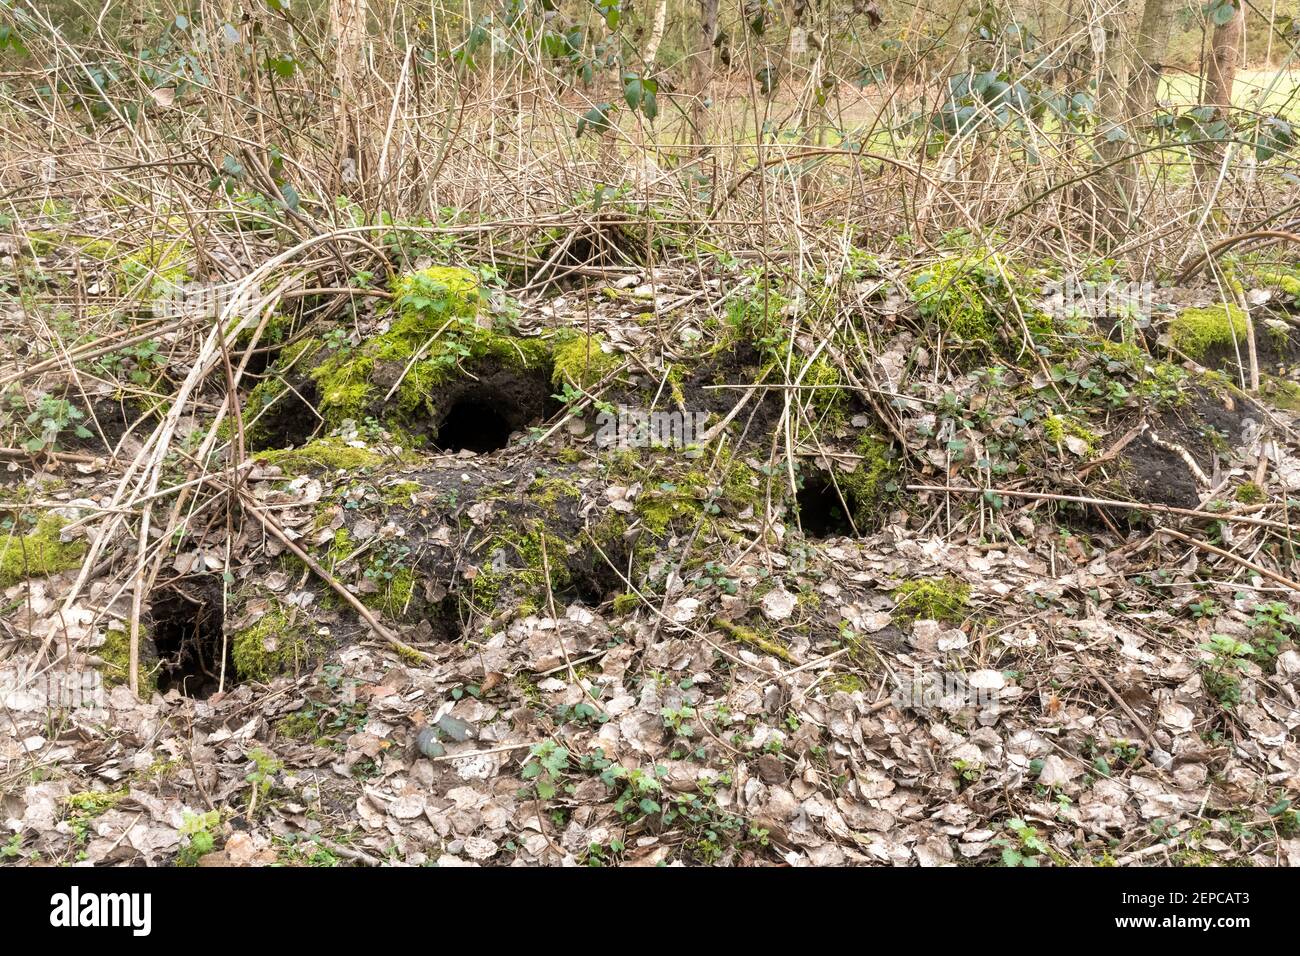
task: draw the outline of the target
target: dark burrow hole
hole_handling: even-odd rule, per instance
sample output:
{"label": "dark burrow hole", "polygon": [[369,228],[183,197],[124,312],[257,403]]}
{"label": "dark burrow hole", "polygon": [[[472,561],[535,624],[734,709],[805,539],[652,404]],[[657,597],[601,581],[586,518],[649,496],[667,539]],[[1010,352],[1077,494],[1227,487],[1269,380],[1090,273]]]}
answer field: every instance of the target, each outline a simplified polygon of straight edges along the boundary
{"label": "dark burrow hole", "polygon": [[[161,590],[153,600],[150,617],[151,634],[158,657],[157,687],[164,694],[174,688],[187,698],[206,699],[218,690],[222,676],[223,614],[220,583],[187,581]],[[224,672],[226,690],[238,682],[229,646],[225,650]]]}
{"label": "dark burrow hole", "polygon": [[[295,389],[288,389],[279,395],[274,402],[257,416],[255,430],[256,440],[250,443],[249,451],[262,451],[301,446],[308,443],[322,424],[314,405],[320,400],[313,383],[298,383]],[[245,429],[252,425],[252,420],[245,420]]]}
{"label": "dark burrow hole", "polygon": [[434,642],[447,643],[459,641],[464,634],[466,623],[462,616],[462,605],[456,594],[447,594],[442,600],[430,607],[427,619],[432,630],[427,639]]}
{"label": "dark burrow hole", "polygon": [[846,503],[851,510],[856,504],[852,496],[841,486],[838,493],[829,473],[817,470],[806,477],[797,495],[797,508],[800,525],[805,535],[811,538],[824,538],[838,536],[853,536],[854,529],[844,509]]}
{"label": "dark burrow hole", "polygon": [[454,403],[440,424],[435,444],[441,450],[447,452],[471,451],[481,454],[505,448],[513,430],[510,423],[491,402],[470,395]]}
{"label": "dark burrow hole", "polygon": [[610,560],[616,564],[619,570],[615,570],[606,559],[593,549],[589,553],[582,552],[567,564],[568,582],[555,596],[558,611],[569,604],[580,603],[589,608],[596,608],[627,591],[622,575],[628,574],[628,555],[624,549],[615,548],[605,549]]}
{"label": "dark burrow hole", "polygon": [[534,369],[521,372],[510,368],[497,368],[490,370],[480,370],[476,381],[468,381],[455,386],[443,400],[442,411],[435,421],[435,432],[430,444],[443,452],[454,453],[466,450],[483,455],[507,447],[512,434],[538,424],[559,410],[559,404],[551,394],[549,375],[545,369]]}

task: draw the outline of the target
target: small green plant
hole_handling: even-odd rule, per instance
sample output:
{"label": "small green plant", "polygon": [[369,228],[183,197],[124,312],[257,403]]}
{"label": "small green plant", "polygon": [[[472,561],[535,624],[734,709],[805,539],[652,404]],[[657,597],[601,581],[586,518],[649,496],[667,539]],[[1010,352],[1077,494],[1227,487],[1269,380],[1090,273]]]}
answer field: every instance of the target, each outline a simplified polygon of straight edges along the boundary
{"label": "small green plant", "polygon": [[565,748],[560,746],[553,741],[546,740],[531,749],[529,760],[522,769],[521,776],[526,780],[533,780],[537,798],[544,800],[549,800],[555,797],[559,790],[564,773],[568,770],[570,763],[570,752]]}
{"label": "small green plant", "polygon": [[23,835],[20,832],[12,836],[6,843],[0,846],[0,859],[14,859],[22,856]]}
{"label": "small green plant", "polygon": [[665,726],[678,736],[689,738],[694,736],[695,730],[690,722],[696,717],[696,711],[693,707],[684,704],[677,708],[663,707],[661,713]]}
{"label": "small green plant", "polygon": [[1009,867],[1036,867],[1040,866],[1042,856],[1048,854],[1048,845],[1039,837],[1037,829],[1027,824],[1021,818],[1013,818],[1007,822],[1006,826],[1009,836],[993,841],[995,846],[1001,847],[1002,865]]}
{"label": "small green plant", "polygon": [[262,748],[256,748],[247,755],[253,763],[253,768],[244,778],[251,786],[249,797],[248,816],[253,816],[259,803],[264,801],[271,789],[275,776],[283,767],[283,763]]}
{"label": "small green plant", "polygon": [[1293,641],[1300,627],[1300,617],[1291,612],[1289,605],[1275,601],[1255,605],[1251,620],[1253,657],[1256,663],[1267,672],[1272,672],[1276,658],[1286,644]]}
{"label": "small green plant", "polygon": [[[81,439],[93,438],[93,433],[84,426],[85,414],[66,399],[57,399],[47,393],[39,397],[22,422],[29,436],[23,441],[24,450],[34,453],[58,449],[60,441],[71,435]],[[11,407],[16,400],[15,396],[10,396]]]}
{"label": "small green plant", "polygon": [[1209,652],[1210,658],[1201,662],[1202,681],[1207,692],[1227,710],[1241,702],[1241,672],[1246,669],[1256,652],[1252,645],[1221,634],[1211,635],[1208,642],[1199,645],[1202,650]]}
{"label": "small green plant", "polygon": [[182,838],[182,846],[176,863],[182,866],[196,866],[201,858],[215,849],[215,836],[212,830],[220,825],[220,815],[215,809],[199,815],[184,810],[182,824],[179,832]]}
{"label": "small green plant", "polygon": [[962,790],[980,781],[984,771],[983,766],[977,762],[972,762],[961,759],[953,761],[952,766],[957,778],[958,789]]}

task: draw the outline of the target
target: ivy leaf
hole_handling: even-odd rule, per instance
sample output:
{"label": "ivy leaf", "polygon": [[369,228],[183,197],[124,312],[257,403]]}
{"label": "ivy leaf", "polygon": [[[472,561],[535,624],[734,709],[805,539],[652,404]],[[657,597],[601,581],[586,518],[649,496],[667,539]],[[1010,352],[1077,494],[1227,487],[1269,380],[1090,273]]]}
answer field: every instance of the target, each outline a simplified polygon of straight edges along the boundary
{"label": "ivy leaf", "polygon": [[612,128],[609,115],[613,108],[610,103],[602,103],[587,111],[577,122],[576,135],[580,137],[589,130],[599,135],[607,132]]}
{"label": "ivy leaf", "polygon": [[1217,26],[1221,26],[1225,25],[1233,19],[1237,13],[1237,8],[1234,3],[1230,2],[1223,2],[1214,9],[1211,15],[1212,22]]}
{"label": "ivy leaf", "polygon": [[267,68],[281,78],[291,78],[297,70],[297,64],[291,53],[283,56],[275,56],[267,55],[265,63]]}

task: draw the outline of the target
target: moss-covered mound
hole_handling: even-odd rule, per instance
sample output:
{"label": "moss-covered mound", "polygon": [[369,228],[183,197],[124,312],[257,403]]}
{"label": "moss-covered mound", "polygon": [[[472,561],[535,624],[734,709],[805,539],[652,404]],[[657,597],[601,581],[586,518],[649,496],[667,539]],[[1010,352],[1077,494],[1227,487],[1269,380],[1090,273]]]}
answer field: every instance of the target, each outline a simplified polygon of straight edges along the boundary
{"label": "moss-covered mound", "polygon": [[87,546],[85,540],[61,541],[60,531],[67,521],[48,513],[39,519],[34,526],[24,533],[20,529],[0,537],[0,587],[8,587],[28,578],[47,575],[77,567],[86,552]]}

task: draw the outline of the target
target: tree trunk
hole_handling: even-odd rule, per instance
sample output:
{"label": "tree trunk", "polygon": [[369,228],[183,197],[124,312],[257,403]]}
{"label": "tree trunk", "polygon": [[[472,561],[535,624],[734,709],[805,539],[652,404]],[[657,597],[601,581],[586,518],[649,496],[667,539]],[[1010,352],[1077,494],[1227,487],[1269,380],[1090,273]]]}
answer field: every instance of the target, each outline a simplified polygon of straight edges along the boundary
{"label": "tree trunk", "polygon": [[1137,32],[1127,100],[1127,112],[1132,129],[1149,125],[1151,115],[1156,105],[1163,58],[1169,42],[1173,24],[1173,0],[1145,0],[1140,24]]}
{"label": "tree trunk", "polygon": [[700,0],[700,30],[697,47],[692,60],[692,74],[693,96],[690,118],[691,134],[697,153],[703,153],[707,143],[707,125],[706,112],[710,94],[713,73],[714,47],[718,28],[719,0]]}
{"label": "tree trunk", "polygon": [[360,123],[358,118],[361,114],[360,89],[365,67],[365,49],[367,0],[330,0],[331,29],[336,43],[336,68],[337,93],[335,112],[339,174],[345,192],[354,195],[364,176]]}
{"label": "tree trunk", "polygon": [[1244,5],[1240,0],[1236,0],[1236,14],[1225,23],[1214,27],[1211,44],[1211,55],[1206,65],[1205,88],[1206,104],[1215,106],[1221,115],[1226,114],[1232,104],[1232,92],[1239,62],[1239,56],[1244,26]]}
{"label": "tree trunk", "polygon": [[1094,148],[1102,161],[1097,178],[1099,204],[1097,220],[1110,239],[1117,239],[1126,227],[1132,209],[1133,187],[1136,178],[1133,160],[1123,161],[1121,157],[1132,150],[1133,140],[1126,110],[1126,95],[1128,88],[1129,66],[1125,27],[1131,0],[1099,0],[1089,29],[1092,37],[1097,91],[1098,124]]}
{"label": "tree trunk", "polygon": [[651,34],[645,50],[643,58],[647,75],[651,75],[656,72],[655,65],[658,49],[662,42],[666,26],[667,6],[667,0],[660,0],[653,23]]}

